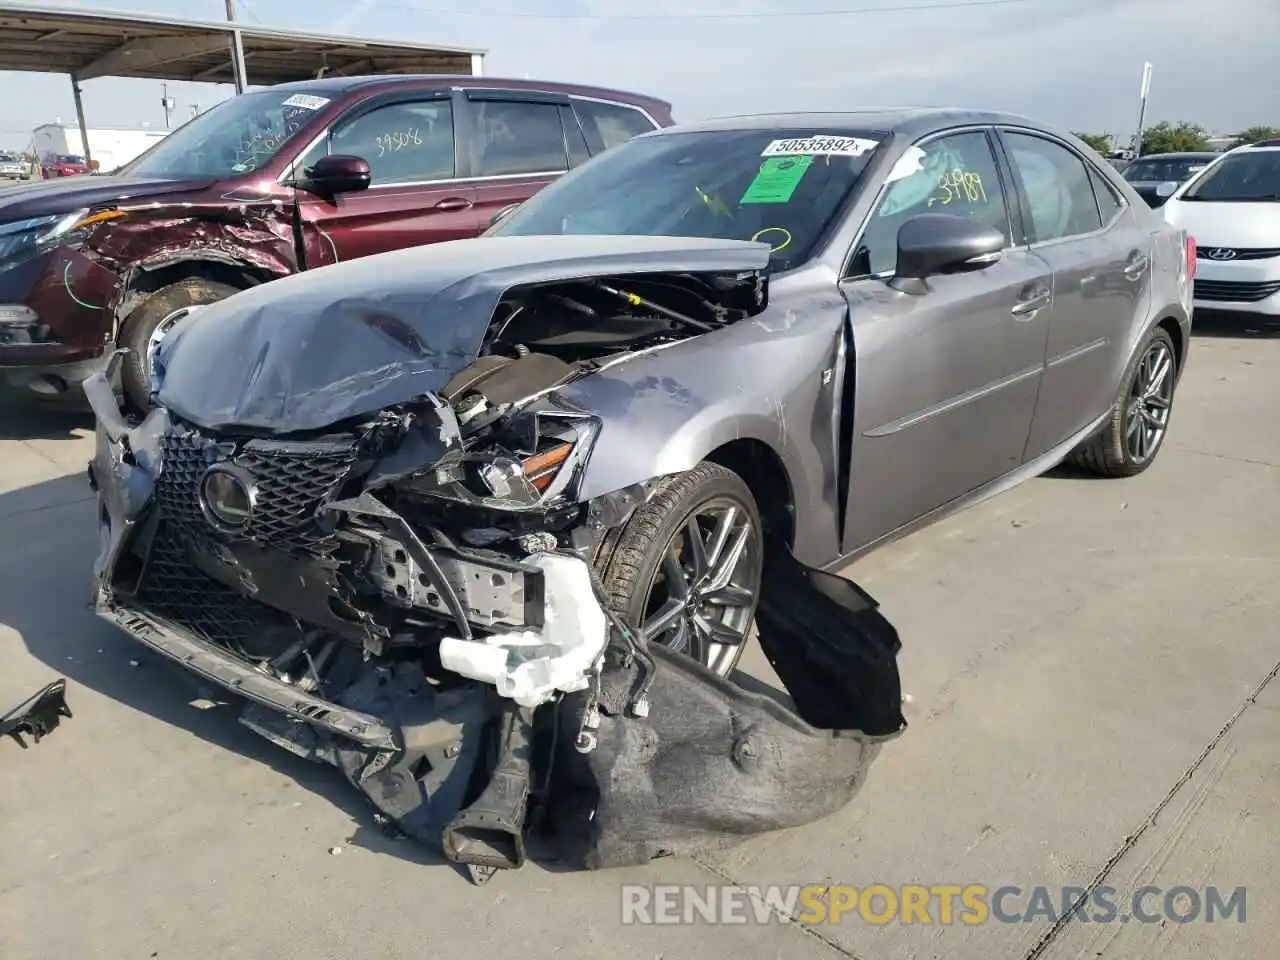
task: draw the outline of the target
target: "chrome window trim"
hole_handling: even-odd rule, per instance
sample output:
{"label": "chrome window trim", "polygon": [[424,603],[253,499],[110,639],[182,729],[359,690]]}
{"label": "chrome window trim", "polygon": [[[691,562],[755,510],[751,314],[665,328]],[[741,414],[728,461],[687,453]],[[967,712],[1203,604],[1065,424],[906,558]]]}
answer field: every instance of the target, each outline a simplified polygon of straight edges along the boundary
{"label": "chrome window trim", "polygon": [[577,94],[569,94],[571,102],[576,100],[613,106],[638,112],[651,124],[654,129],[660,129],[661,125],[648,111],[638,105],[600,98]]}

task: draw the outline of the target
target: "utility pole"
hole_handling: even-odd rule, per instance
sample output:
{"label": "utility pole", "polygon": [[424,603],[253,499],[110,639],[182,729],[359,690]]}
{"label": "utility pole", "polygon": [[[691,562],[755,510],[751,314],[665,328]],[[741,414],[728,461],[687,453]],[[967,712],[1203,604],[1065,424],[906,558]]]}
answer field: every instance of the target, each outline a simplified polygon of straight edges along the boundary
{"label": "utility pole", "polygon": [[170,129],[170,125],[171,112],[176,106],[176,100],[168,95],[167,82],[162,85],[162,105],[164,112],[166,129]]}
{"label": "utility pole", "polygon": [[[1141,158],[1146,106],[1151,83],[1152,72],[1153,68],[1151,62],[1144,62],[1140,91],[1140,108],[1134,146],[1134,159]],[[231,0],[227,0],[229,5]]]}
{"label": "utility pole", "polygon": [[[237,96],[244,93],[247,87],[247,79],[243,46],[243,40],[241,31],[237,28],[232,30],[231,45],[231,61]],[[225,0],[225,9],[227,21],[234,24],[236,22],[234,4],[234,0]]]}

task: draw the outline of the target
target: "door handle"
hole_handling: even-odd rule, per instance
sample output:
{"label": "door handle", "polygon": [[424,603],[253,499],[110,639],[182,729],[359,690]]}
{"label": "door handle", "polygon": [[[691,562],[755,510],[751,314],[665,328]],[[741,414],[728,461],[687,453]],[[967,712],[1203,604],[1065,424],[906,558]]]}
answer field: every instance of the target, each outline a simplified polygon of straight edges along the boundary
{"label": "door handle", "polygon": [[1011,308],[1011,312],[1017,319],[1030,319],[1042,309],[1048,306],[1052,301],[1052,293],[1046,290],[1042,290],[1025,300],[1018,302]]}
{"label": "door handle", "polygon": [[437,202],[433,208],[442,211],[453,211],[469,209],[473,206],[473,202],[469,199],[464,197],[447,197]]}
{"label": "door handle", "polygon": [[1136,281],[1144,274],[1149,264],[1149,258],[1146,256],[1138,256],[1129,261],[1123,271],[1127,279]]}

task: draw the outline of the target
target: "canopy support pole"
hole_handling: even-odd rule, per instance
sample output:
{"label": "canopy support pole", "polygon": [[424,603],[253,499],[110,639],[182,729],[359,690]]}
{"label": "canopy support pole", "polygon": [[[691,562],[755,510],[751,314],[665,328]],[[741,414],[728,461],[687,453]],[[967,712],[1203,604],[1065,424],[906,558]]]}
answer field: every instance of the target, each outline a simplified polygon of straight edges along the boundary
{"label": "canopy support pole", "polygon": [[71,80],[75,112],[81,136],[84,160],[86,165],[91,167],[92,161],[89,140],[80,84],[76,75],[72,72],[69,76]]}

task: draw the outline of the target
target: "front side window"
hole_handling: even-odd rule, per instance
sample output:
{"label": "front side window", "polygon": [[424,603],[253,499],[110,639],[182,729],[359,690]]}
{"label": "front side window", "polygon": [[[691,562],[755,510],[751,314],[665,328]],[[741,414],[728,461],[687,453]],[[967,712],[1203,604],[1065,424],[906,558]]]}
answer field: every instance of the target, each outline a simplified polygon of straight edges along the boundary
{"label": "front side window", "polygon": [[1011,160],[1024,188],[1029,223],[1030,243],[1043,242],[1089,233],[1101,229],[1102,221],[1087,167],[1082,159],[1061,145],[1037,136],[1006,131],[1003,135]]}
{"label": "front side window", "polygon": [[1185,201],[1249,202],[1280,202],[1280,150],[1263,149],[1228,155],[1200,176],[1179,199]]}
{"label": "front side window", "polygon": [[640,110],[616,104],[580,100],[575,102],[575,107],[593,152],[598,153],[618,145],[639,135],[657,128]]}
{"label": "front side window", "polygon": [[476,170],[478,176],[496,176],[556,172],[568,169],[565,136],[557,104],[520,101],[480,100],[472,102],[476,137]]}
{"label": "front side window", "polygon": [[431,98],[422,100],[391,103],[360,114],[348,121],[339,121],[325,138],[304,157],[299,167],[304,172],[323,156],[336,154],[357,156],[369,162],[372,186],[418,183],[450,179],[455,175],[453,107],[448,98]]}
{"label": "front side window", "polygon": [[973,131],[942,136],[910,149],[891,173],[883,197],[867,223],[854,263],[854,273],[877,275],[895,270],[898,230],[908,220],[923,213],[949,213],[1001,231],[1008,241],[1010,234],[1006,203],[993,154],[985,132]]}
{"label": "front side window", "polygon": [[601,154],[537,194],[491,230],[489,235],[510,236],[553,235],[629,235],[754,240],[772,246],[774,269],[787,270],[808,259],[853,192],[860,187],[862,175],[883,135],[851,131],[770,129],[670,133],[628,141]]}
{"label": "front side window", "polygon": [[331,97],[315,94],[302,94],[269,89],[232,97],[189,121],[160,140],[147,151],[117,171],[121,175],[168,179],[227,178],[253,173],[274,158],[285,144],[311,124],[318,112],[330,103]]}

